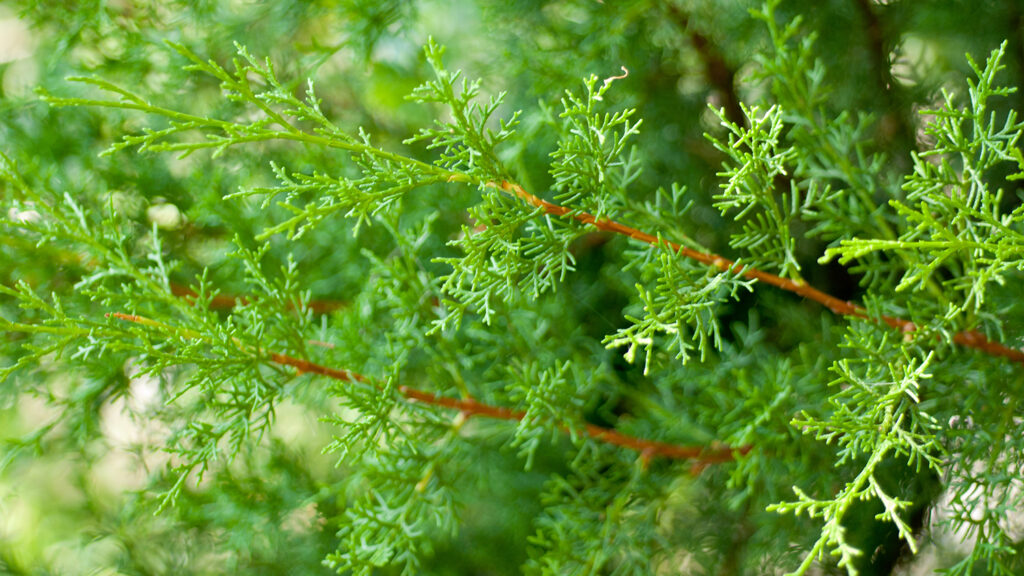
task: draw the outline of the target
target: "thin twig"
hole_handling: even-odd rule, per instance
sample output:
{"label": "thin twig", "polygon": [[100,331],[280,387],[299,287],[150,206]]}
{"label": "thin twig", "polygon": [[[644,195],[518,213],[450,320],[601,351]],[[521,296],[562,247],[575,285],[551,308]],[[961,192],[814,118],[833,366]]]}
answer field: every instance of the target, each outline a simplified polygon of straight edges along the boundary
{"label": "thin twig", "polygon": [[[653,245],[666,245],[682,256],[713,267],[780,288],[821,304],[838,315],[872,319],[865,308],[830,295],[807,284],[780,277],[749,266],[742,265],[721,256],[692,249],[666,239],[657,237],[609,219],[597,219],[591,214],[548,202],[528,192],[517,184],[506,181],[488,184],[520,198],[530,204],[543,209],[545,213],[561,217],[568,217],[593,226],[600,230],[617,233]],[[962,346],[976,349],[995,357],[1003,357],[1019,363],[1024,363],[1024,351],[1006,346],[988,339],[983,333],[973,330],[955,333],[953,341]],[[877,319],[894,328],[906,332],[913,332],[918,328],[912,321],[884,315]]]}
{"label": "thin twig", "polygon": [[[705,447],[679,445],[643,439],[627,435],[614,430],[587,423],[584,429],[588,436],[598,441],[640,452],[644,459],[663,458],[695,461],[694,471],[698,471],[711,464],[732,461],[737,454],[747,454],[753,447],[746,446],[735,449],[727,446]],[[406,386],[401,386],[397,389],[406,399],[435,406],[457,410],[466,417],[478,416],[500,420],[521,421],[527,416],[525,412],[482,403],[470,398],[457,399],[438,395]],[[340,381],[349,382],[372,383],[370,379],[358,373],[347,370],[333,368],[279,353],[270,353],[267,357],[274,363],[293,367],[301,374],[305,373],[316,374]],[[165,327],[162,323],[140,316],[116,312],[106,316],[153,327]]]}

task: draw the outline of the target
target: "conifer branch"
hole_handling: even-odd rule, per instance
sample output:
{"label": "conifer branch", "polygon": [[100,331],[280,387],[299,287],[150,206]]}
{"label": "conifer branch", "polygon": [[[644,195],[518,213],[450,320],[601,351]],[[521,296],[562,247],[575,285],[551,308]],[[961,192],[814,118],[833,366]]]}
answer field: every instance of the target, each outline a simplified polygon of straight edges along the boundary
{"label": "conifer branch", "polygon": [[[584,428],[588,436],[598,441],[640,452],[644,459],[661,458],[681,460],[695,460],[695,473],[710,464],[732,461],[737,454],[744,455],[751,451],[751,445],[734,449],[728,446],[708,448],[696,446],[687,446],[643,439],[621,433],[615,430],[587,423]],[[477,416],[510,421],[522,421],[527,413],[507,408],[482,403],[470,398],[457,399],[445,397],[404,385],[397,388],[406,399],[440,407],[457,410],[467,417]],[[300,375],[305,373],[314,374],[345,382],[373,383],[371,379],[363,375],[349,370],[333,368],[284,354],[269,352],[266,357],[274,363],[295,368]],[[169,328],[164,324],[142,316],[117,312],[107,315],[121,320],[152,327]],[[189,331],[179,331],[184,337],[201,338],[200,334]]]}
{"label": "conifer branch", "polygon": [[[735,453],[746,454],[753,448],[746,445],[737,449],[726,447],[708,449],[701,447],[676,445],[662,442],[641,439],[606,428],[588,423],[585,427],[587,435],[599,441],[623,447],[640,452],[647,459],[658,457],[673,459],[697,459],[699,464],[719,463],[734,460]],[[519,421],[526,416],[525,412],[483,404],[472,399],[456,399],[439,396],[405,386],[400,386],[399,390],[406,398],[434,405],[458,410],[467,416],[477,415],[495,419]]]}
{"label": "conifer branch", "polygon": [[[667,245],[680,255],[698,262],[782,289],[819,303],[838,315],[872,319],[865,307],[832,296],[807,284],[778,276],[734,261],[716,254],[699,251],[606,218],[599,219],[588,213],[548,202],[528,192],[517,184],[506,181],[488,184],[513,195],[551,215],[571,218],[583,223],[592,225],[599,230],[616,233],[653,245]],[[961,346],[973,348],[992,356],[1006,358],[1012,361],[1024,364],[1024,351],[1009,347],[989,339],[978,331],[971,330],[955,333],[952,340]],[[877,319],[893,328],[906,333],[917,331],[917,326],[913,322],[901,318],[883,315]]]}
{"label": "conifer branch", "polygon": [[[661,5],[553,0],[540,10],[484,1],[455,45],[455,59],[494,63],[493,81],[445,68],[443,45],[427,42],[425,70],[412,49],[416,4],[394,0],[347,2],[341,11],[297,3],[234,3],[178,3],[195,29],[171,47],[185,62],[153,51],[153,38],[178,37],[147,9],[27,10],[39,34],[25,63],[38,72],[39,94],[54,106],[105,106],[99,115],[22,104],[21,88],[2,91],[0,169],[0,410],[0,491],[28,504],[13,533],[31,533],[36,513],[56,514],[63,528],[28,540],[0,538],[0,566],[18,572],[98,571],[175,564],[179,571],[391,573],[482,572],[649,574],[684,559],[697,572],[889,573],[951,532],[968,537],[962,560],[941,554],[948,573],[1024,574],[1024,560],[1005,512],[1024,507],[1019,483],[1024,421],[1024,296],[1023,125],[1016,88],[996,80],[1005,67],[1021,73],[1020,10],[1006,2],[992,11],[893,9],[863,0],[831,12],[805,0],[761,0],[761,8],[674,0]],[[950,49],[988,50],[994,38],[977,28],[1014,36],[954,88]],[[704,137],[722,154],[720,171],[678,152]],[[266,59],[244,48],[298,29],[303,43],[278,42]],[[728,304],[759,281],[803,298],[764,292],[765,300]],[[606,351],[620,348],[628,364],[645,354],[644,371],[622,372]],[[580,248],[615,236],[636,239],[593,256]],[[431,16],[465,16],[465,3],[430,3]],[[74,484],[28,482],[58,464]],[[689,107],[711,93],[719,122]],[[333,302],[308,299],[325,286],[344,287]],[[105,457],[126,447],[139,468]],[[102,74],[67,88],[63,74]],[[798,254],[824,246],[817,268]],[[178,155],[119,158],[127,149]],[[912,122],[910,97],[922,100],[921,122]],[[236,40],[237,55],[223,60],[226,37]],[[677,76],[681,69],[698,75],[702,88]],[[96,144],[121,133],[100,158]],[[67,542],[69,530],[96,536]],[[163,515],[146,514],[151,497]]]}

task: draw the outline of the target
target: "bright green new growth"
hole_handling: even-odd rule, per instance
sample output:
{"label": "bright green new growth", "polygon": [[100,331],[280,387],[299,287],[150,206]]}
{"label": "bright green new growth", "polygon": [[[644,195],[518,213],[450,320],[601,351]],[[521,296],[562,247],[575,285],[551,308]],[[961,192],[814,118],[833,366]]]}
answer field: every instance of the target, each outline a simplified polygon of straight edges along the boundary
{"label": "bright green new growth", "polygon": [[784,126],[781,109],[774,107],[759,116],[757,108],[749,109],[742,106],[749,129],[728,121],[724,109],[716,112],[729,132],[728,141],[724,142],[709,136],[715,147],[727,155],[735,166],[717,174],[728,181],[721,185],[723,191],[715,197],[715,205],[725,216],[735,210],[734,220],[743,222],[742,232],[732,235],[730,245],[752,254],[749,264],[759,268],[774,267],[781,263],[780,275],[800,281],[799,266],[794,253],[795,241],[790,232],[791,221],[800,215],[801,207],[797,204],[799,195],[795,187],[789,193],[783,192],[776,198],[775,185],[787,175],[786,164],[793,161],[797,151],[791,148],[779,150],[779,143]]}
{"label": "bright green new growth", "polygon": [[[264,570],[328,570],[358,575],[440,573],[482,541],[491,568],[537,574],[643,574],[691,570],[877,573],[879,556],[926,550],[928,532],[966,531],[975,541],[948,564],[951,574],[1018,574],[1020,541],[1007,517],[1024,503],[1019,485],[1024,367],[977,344],[976,334],[1019,347],[1024,210],[1008,189],[1024,172],[1019,143],[1024,124],[992,103],[1015,92],[1000,83],[1005,43],[980,66],[971,58],[966,105],[944,86],[940,108],[924,110],[923,151],[909,154],[907,175],[869,141],[874,118],[831,108],[825,67],[799,17],[780,27],[777,0],[752,15],[765,29],[768,50],[759,57],[764,103],[738,106],[744,118],[713,106],[717,126],[696,127],[715,162],[704,188],[649,185],[651,145],[635,66],[615,76],[589,74],[534,106],[510,85],[488,98],[492,84],[446,68],[444,47],[430,38],[423,49],[430,73],[408,96],[432,121],[388,124],[320,96],[333,88],[255,57],[240,43],[229,67],[180,42],[169,42],[200,99],[172,104],[93,75],[41,94],[53,107],[129,115],[103,158],[183,162],[206,178],[178,191],[195,221],[168,227],[132,208],[130,194],[95,178],[71,185],[67,174],[49,177],[17,146],[0,154],[2,255],[0,297],[0,376],[13,405],[30,395],[45,400],[53,417],[0,451],[0,466],[13,468],[33,450],[81,450],[102,441],[103,407],[133,397],[142,378],[155,380],[160,401],[138,414],[165,427],[153,443],[167,458],[146,474],[124,526],[96,528],[129,550],[127,533],[222,532],[257,525],[278,540]],[[823,281],[814,266],[836,262],[859,274],[858,313],[786,294]],[[611,441],[597,429],[644,441],[705,448],[704,458],[674,460],[651,449]],[[263,553],[222,541],[227,557],[213,571],[257,570]],[[221,553],[185,554],[203,536],[187,535],[176,571],[202,573]],[[292,439],[277,431],[290,415],[307,429]],[[300,530],[286,527],[309,509],[315,518]],[[0,538],[0,571],[13,564]],[[638,18],[652,7],[639,3],[623,17]],[[718,242],[714,220],[719,215],[729,235]],[[384,28],[369,26],[368,51]],[[894,534],[882,545],[871,540],[888,529]],[[33,258],[42,272],[21,273]]]}
{"label": "bright green new growth", "polygon": [[[1012,94],[1017,89],[997,86],[995,75],[1006,67],[1000,63],[1006,48],[1006,43],[993,52],[983,70],[968,56],[977,80],[968,79],[970,107],[959,108],[955,103],[955,95],[944,90],[942,108],[921,111],[929,120],[925,130],[932,149],[913,154],[914,170],[905,180],[906,202],[894,199],[889,202],[907,225],[898,239],[850,239],[827,251],[823,261],[839,256],[843,263],[876,251],[891,251],[914,254],[916,265],[906,270],[896,289],[919,289],[934,278],[939,270],[952,270],[956,276],[942,282],[948,293],[960,293],[959,297],[952,302],[947,316],[951,318],[961,313],[976,314],[984,303],[986,286],[994,282],[1003,283],[1007,270],[1024,270],[1021,248],[1024,237],[1017,228],[1024,219],[1024,206],[1002,215],[1003,189],[992,190],[987,178],[998,165],[1005,163],[1024,169],[1024,160],[1017,145],[1024,123],[1016,122],[1016,113],[1011,109],[1003,120],[988,105],[988,98]],[[1010,181],[1024,178],[1024,171],[1007,176]]]}

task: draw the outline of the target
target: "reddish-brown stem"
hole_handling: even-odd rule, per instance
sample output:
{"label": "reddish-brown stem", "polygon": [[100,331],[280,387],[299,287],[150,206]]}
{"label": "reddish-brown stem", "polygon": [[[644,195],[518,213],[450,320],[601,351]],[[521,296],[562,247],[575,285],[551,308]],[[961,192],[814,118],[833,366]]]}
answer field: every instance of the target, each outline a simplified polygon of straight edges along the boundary
{"label": "reddish-brown stem", "polygon": [[[584,429],[587,435],[599,441],[627,448],[642,453],[646,458],[661,457],[673,459],[697,459],[705,463],[715,463],[729,461],[734,458],[734,451],[744,455],[752,449],[749,445],[735,450],[725,447],[709,449],[701,447],[685,446],[641,439],[623,434],[614,430],[587,423]],[[524,412],[483,404],[471,399],[457,399],[439,396],[402,385],[398,390],[408,399],[458,410],[467,416],[479,415],[490,418],[519,421],[527,416]]]}
{"label": "reddish-brown stem", "polygon": [[[545,213],[561,217],[570,217],[578,221],[591,225],[600,230],[616,233],[653,245],[666,245],[680,255],[707,265],[786,290],[821,304],[837,314],[862,318],[871,318],[864,307],[836,298],[805,283],[793,281],[749,266],[745,266],[718,255],[695,250],[608,219],[597,219],[591,214],[548,202],[528,192],[518,185],[507,181],[503,181],[492,185],[520,198],[531,205],[541,208]],[[1024,363],[1024,351],[1006,346],[988,339],[985,335],[976,331],[964,331],[954,335],[954,342],[963,346],[976,349],[993,356],[1006,358],[1019,363]],[[913,332],[917,327],[913,322],[895,317],[883,316],[878,319],[896,329],[906,332]]]}
{"label": "reddish-brown stem", "polygon": [[[698,472],[708,465],[733,460],[736,454],[747,454],[753,447],[746,446],[735,449],[725,446],[718,446],[710,448],[678,445],[633,437],[608,428],[587,424],[584,429],[587,435],[593,439],[639,452],[646,460],[657,457],[696,461],[693,472]],[[471,398],[457,399],[438,395],[406,386],[400,386],[399,391],[406,399],[440,407],[457,410],[467,417],[478,416],[500,420],[521,421],[527,414],[507,408],[481,403]],[[279,353],[270,353],[267,357],[275,363],[292,367],[300,373],[316,374],[340,381],[370,383],[370,379],[356,372],[333,368]],[[165,327],[162,323],[140,316],[116,312],[107,315],[126,321],[154,327]]]}

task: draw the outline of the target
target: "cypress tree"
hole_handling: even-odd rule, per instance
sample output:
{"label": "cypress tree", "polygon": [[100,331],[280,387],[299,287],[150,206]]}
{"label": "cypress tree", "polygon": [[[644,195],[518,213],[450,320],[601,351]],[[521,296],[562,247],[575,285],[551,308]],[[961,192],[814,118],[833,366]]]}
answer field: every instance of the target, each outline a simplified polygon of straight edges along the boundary
{"label": "cypress tree", "polygon": [[0,4],[0,214],[0,573],[731,574],[1020,573],[1024,406],[1024,221],[1019,84],[1024,76],[1021,9],[1013,2],[767,0],[762,3],[677,0],[478,2],[104,2]]}

